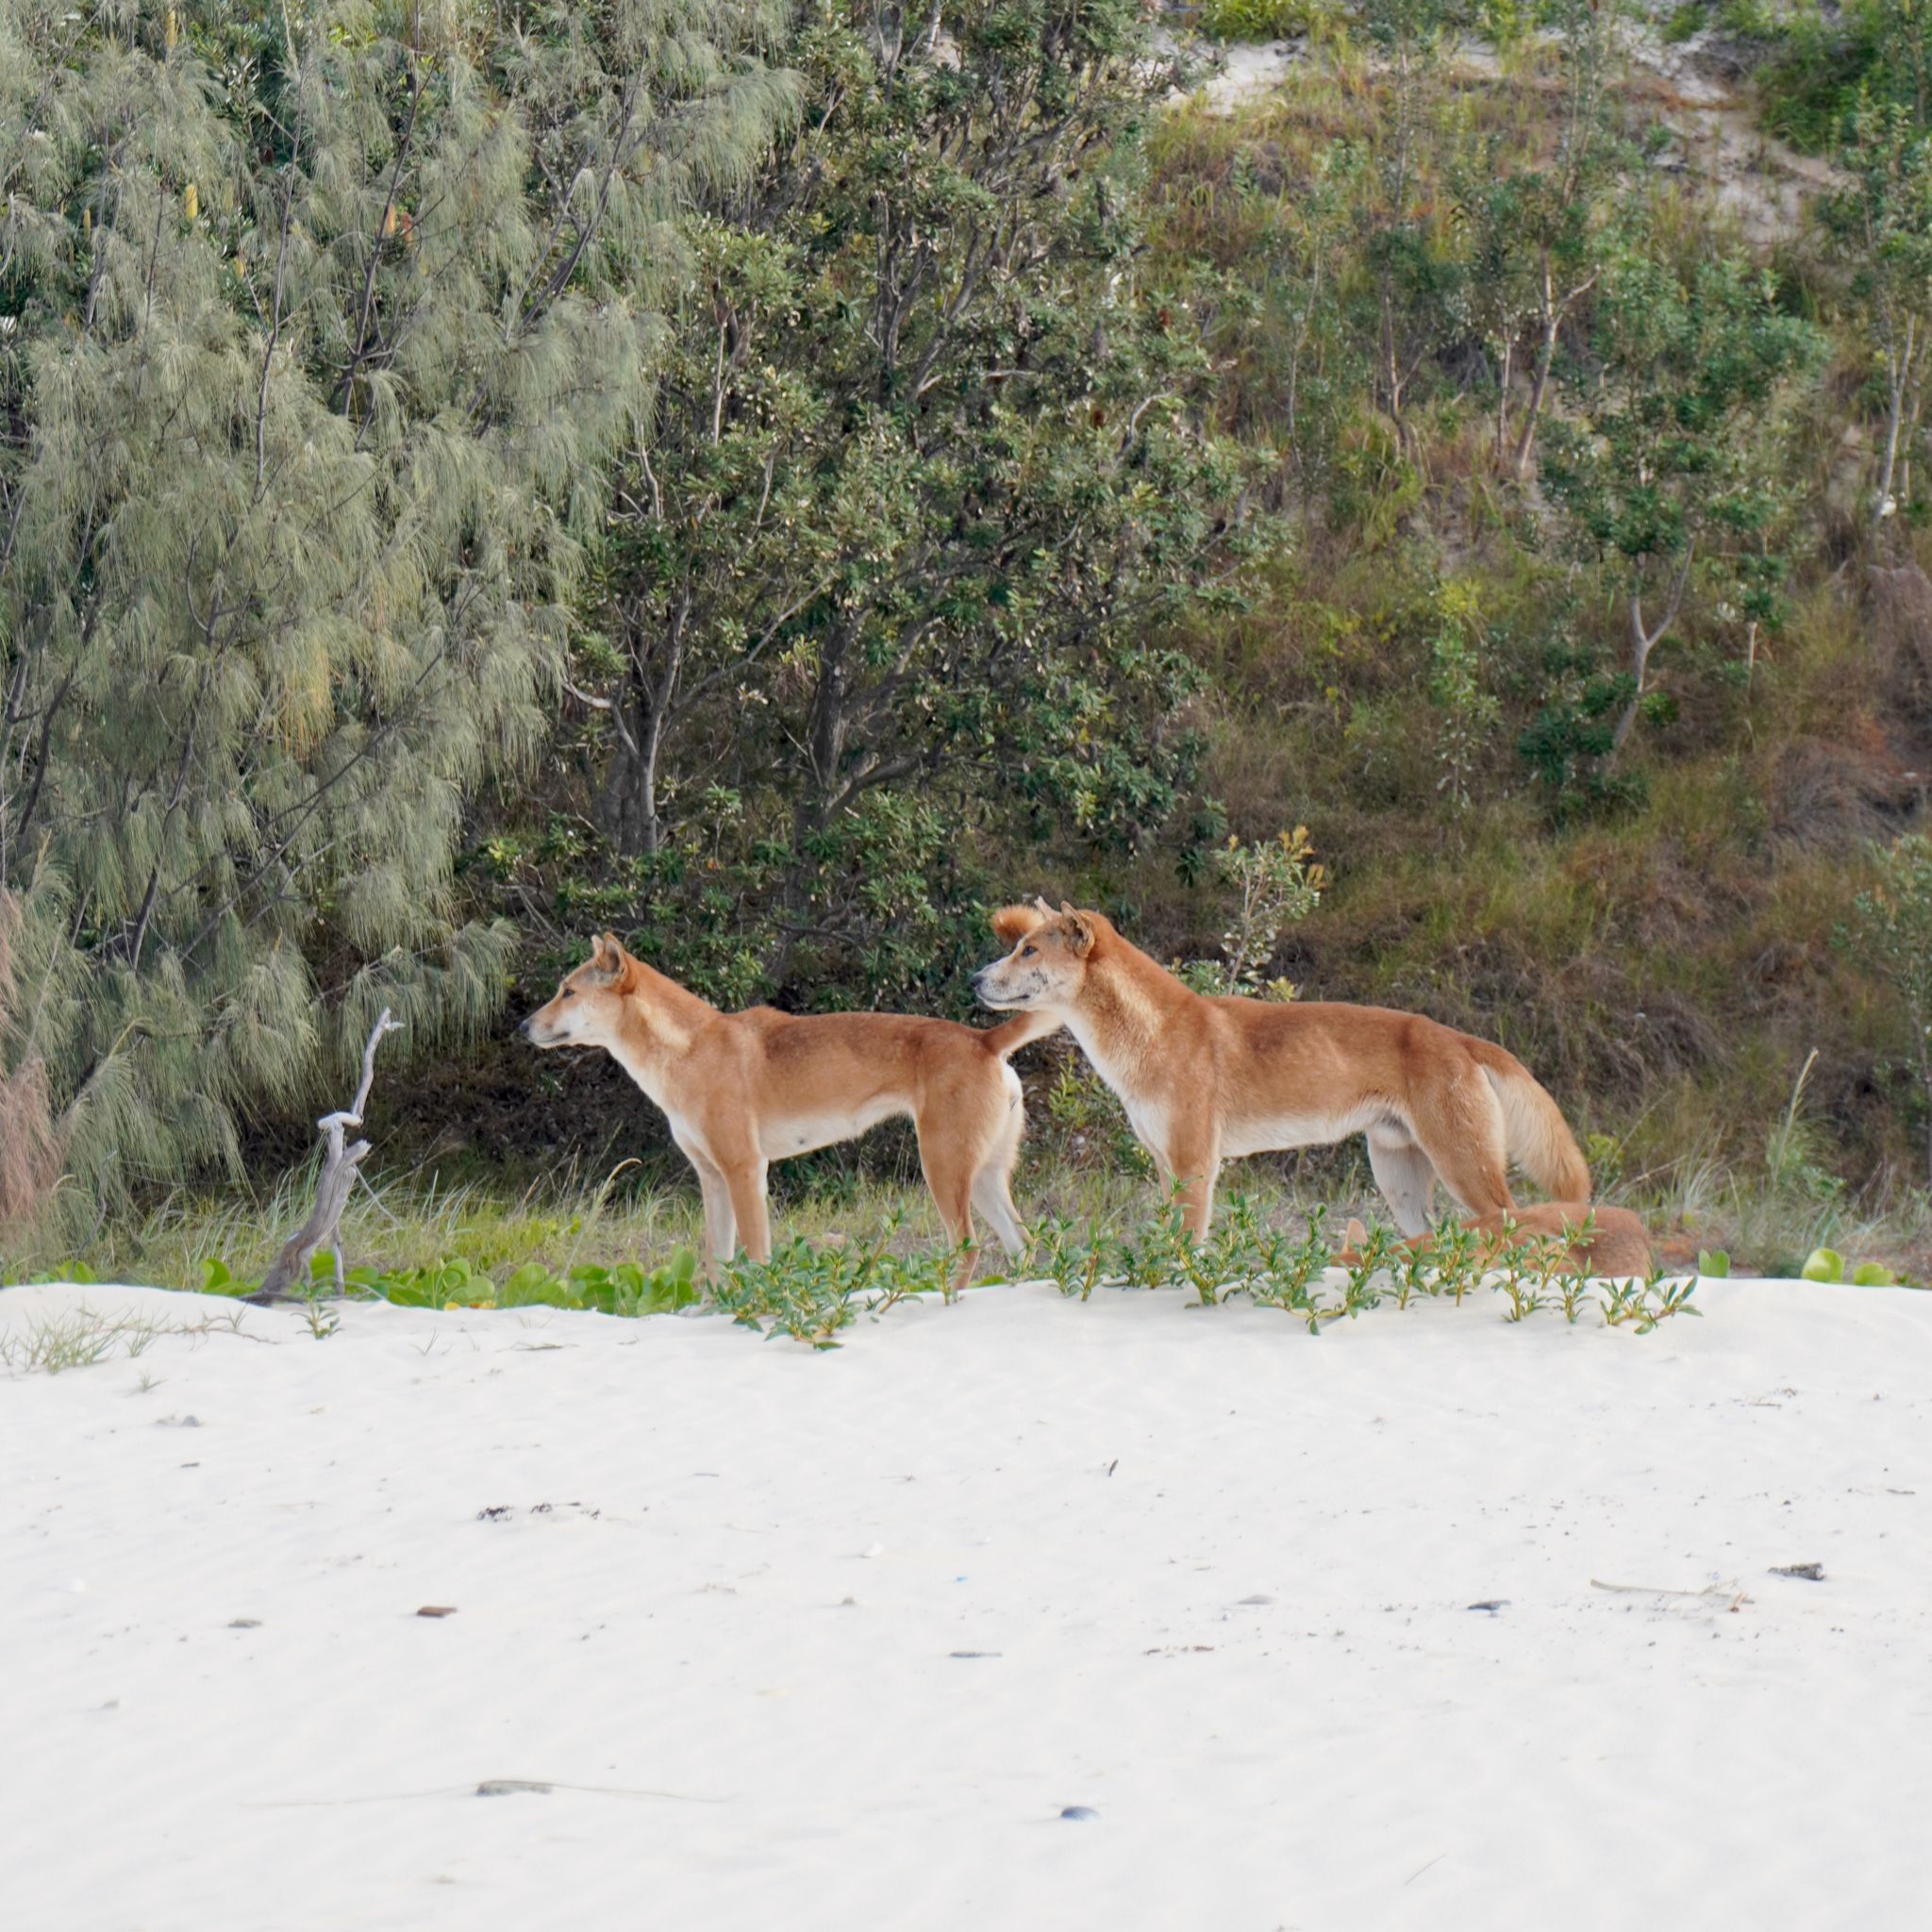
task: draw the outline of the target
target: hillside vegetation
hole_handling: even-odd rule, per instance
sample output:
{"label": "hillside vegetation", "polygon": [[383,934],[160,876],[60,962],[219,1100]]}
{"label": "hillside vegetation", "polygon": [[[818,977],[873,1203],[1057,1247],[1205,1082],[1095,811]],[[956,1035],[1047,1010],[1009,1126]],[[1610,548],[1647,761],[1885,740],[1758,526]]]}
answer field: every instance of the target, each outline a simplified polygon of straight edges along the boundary
{"label": "hillside vegetation", "polygon": [[[609,1065],[532,1060],[509,1027],[606,926],[714,1000],[967,1013],[987,906],[1037,891],[1101,907],[1161,958],[1216,959],[1279,834],[1306,825],[1325,889],[1278,894],[1246,984],[1411,1008],[1502,1041],[1532,1064],[1586,1135],[1602,1189],[1702,1233],[1776,1195],[1780,1254],[1813,1224],[1856,1215],[1896,1259],[1921,1241],[1928,1143],[1925,803],[1932,768],[1932,517],[1923,412],[1932,310],[1928,29],[1910,0],[1814,10],[1379,1],[1207,13],[1215,30],[1292,35],[1277,83],[1230,87],[1122,0],[967,0],[911,17],[885,5],[646,0],[508,15],[480,4],[87,10],[0,0],[0,1213],[44,1243],[117,1238],[184,1190],[272,1184],[386,1003],[408,1027],[377,1089],[375,1170],[464,1174],[487,1194],[648,1157],[619,1191],[677,1175],[655,1115]],[[1040,1191],[1133,1164],[1112,1108],[1061,1041],[1028,1051]],[[906,1163],[890,1133],[805,1170],[836,1191]],[[1267,1172],[1350,1186],[1343,1163],[1287,1159]]]}

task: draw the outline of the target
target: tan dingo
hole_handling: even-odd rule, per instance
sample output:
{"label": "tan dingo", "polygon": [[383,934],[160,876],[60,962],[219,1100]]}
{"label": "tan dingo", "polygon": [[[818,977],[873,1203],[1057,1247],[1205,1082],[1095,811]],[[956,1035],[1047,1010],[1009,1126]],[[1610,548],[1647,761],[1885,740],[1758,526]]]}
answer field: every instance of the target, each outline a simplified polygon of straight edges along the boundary
{"label": "tan dingo", "polygon": [[522,1035],[538,1048],[601,1047],[611,1055],[669,1121],[672,1136],[698,1174],[703,1197],[708,1272],[730,1260],[740,1241],[756,1261],[771,1256],[765,1179],[770,1162],[856,1137],[890,1116],[912,1117],[924,1172],[950,1241],[963,1249],[957,1279],[969,1279],[974,1257],[972,1208],[977,1208],[1009,1255],[1021,1253],[1026,1239],[1008,1190],[1024,1126],[1023,1091],[1007,1056],[1059,1024],[1032,1014],[983,1030],[943,1020],[876,1014],[791,1016],[764,1007],[727,1015],[631,956],[607,933],[588,961],[565,976],[556,996],[521,1024]]}
{"label": "tan dingo", "polygon": [[[1631,1210],[1576,1201],[1536,1204],[1475,1217],[1461,1224],[1476,1237],[1472,1253],[1485,1266],[1496,1264],[1510,1250],[1551,1241],[1565,1241],[1570,1273],[1591,1277],[1649,1277],[1653,1256],[1643,1221]],[[1351,1218],[1336,1263],[1349,1267],[1357,1263],[1367,1237],[1362,1222]],[[1409,1238],[1407,1246],[1426,1256],[1438,1238],[1431,1233]]]}
{"label": "tan dingo", "polygon": [[1417,1015],[1337,1004],[1285,1004],[1197,994],[1132,945],[1100,913],[1038,903],[995,913],[993,930],[1013,950],[974,976],[981,1003],[1066,1024],[1124,1108],[1167,1184],[1180,1186],[1184,1220],[1197,1237],[1209,1226],[1216,1176],[1224,1158],[1324,1143],[1365,1131],[1374,1174],[1404,1235],[1423,1233],[1438,1177],[1467,1210],[1481,1215],[1514,1207],[1505,1174],[1512,1157],[1555,1198],[1581,1201],[1591,1192],[1587,1164],[1553,1101],[1519,1061],[1500,1048]]}

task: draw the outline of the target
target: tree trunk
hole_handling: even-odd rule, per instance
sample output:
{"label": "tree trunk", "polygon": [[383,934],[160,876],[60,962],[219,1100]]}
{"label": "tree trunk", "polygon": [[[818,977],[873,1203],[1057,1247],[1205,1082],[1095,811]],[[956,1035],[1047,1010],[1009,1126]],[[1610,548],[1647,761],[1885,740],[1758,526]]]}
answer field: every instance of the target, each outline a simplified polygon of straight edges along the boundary
{"label": "tree trunk", "polygon": [[1519,480],[1526,476],[1540,422],[1540,414],[1545,401],[1562,323],[1577,302],[1593,287],[1598,276],[1594,272],[1558,300],[1555,295],[1552,265],[1546,249],[1541,255],[1541,305],[1542,334],[1536,375],[1516,455],[1516,470]]}
{"label": "tree trunk", "polygon": [[1386,276],[1380,292],[1383,375],[1390,414],[1397,429],[1399,442],[1406,448],[1406,433],[1402,419],[1402,393],[1404,385],[1400,371],[1394,325],[1392,298]]}
{"label": "tree trunk", "polygon": [[1633,591],[1630,602],[1631,655],[1628,667],[1635,678],[1635,688],[1613,730],[1612,755],[1620,752],[1634,726],[1644,692],[1648,660],[1653,649],[1669,626],[1674,611],[1653,632],[1645,629],[1641,594]]}
{"label": "tree trunk", "polygon": [[613,702],[624,707],[625,716],[619,725],[619,743],[610,756],[597,807],[598,824],[622,855],[654,854],[661,848],[663,828],[658,802],[658,771],[666,720],[664,711],[653,703],[648,691],[636,691]]}
{"label": "tree trunk", "polygon": [[1903,351],[1889,357],[1889,403],[1886,439],[1878,488],[1874,508],[1872,533],[1875,537],[1882,529],[1893,501],[1893,490],[1909,368],[1915,344],[1916,316],[1907,317],[1906,339]]}
{"label": "tree trunk", "polygon": [[1547,311],[1536,371],[1515,457],[1516,475],[1520,480],[1527,475],[1542,406],[1549,383],[1559,329],[1560,317],[1553,311]]}
{"label": "tree trunk", "polygon": [[1688,547],[1669,591],[1665,610],[1655,627],[1645,628],[1641,589],[1633,587],[1630,596],[1631,661],[1629,668],[1635,679],[1635,689],[1613,731],[1611,756],[1620,752],[1636,721],[1644,691],[1648,661],[1657,643],[1670,631],[1681,608],[1695,553]]}
{"label": "tree trunk", "polygon": [[1502,340],[1501,365],[1494,443],[1494,461],[1499,468],[1504,460],[1507,442],[1507,416],[1508,391],[1512,372],[1515,340],[1513,331],[1506,325]]}
{"label": "tree trunk", "polygon": [[688,646],[691,592],[687,585],[663,632],[661,653],[654,653],[636,628],[627,651],[630,674],[626,692],[608,701],[619,743],[611,755],[598,806],[598,822],[620,852],[627,856],[657,854],[663,842],[664,827],[659,807],[659,772],[664,741],[673,716]]}

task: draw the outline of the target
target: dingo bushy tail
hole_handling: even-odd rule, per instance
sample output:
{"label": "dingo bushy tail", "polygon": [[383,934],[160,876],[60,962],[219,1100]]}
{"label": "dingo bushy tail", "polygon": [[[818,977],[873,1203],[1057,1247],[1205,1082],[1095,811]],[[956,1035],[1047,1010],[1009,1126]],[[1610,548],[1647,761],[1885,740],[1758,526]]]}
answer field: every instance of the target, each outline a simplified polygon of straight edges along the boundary
{"label": "dingo bushy tail", "polygon": [[1555,1201],[1587,1201],[1591,1194],[1591,1179],[1587,1163],[1574,1135],[1553,1099],[1521,1062],[1501,1047],[1469,1036],[1469,1045],[1497,1098],[1503,1113],[1507,1155]]}

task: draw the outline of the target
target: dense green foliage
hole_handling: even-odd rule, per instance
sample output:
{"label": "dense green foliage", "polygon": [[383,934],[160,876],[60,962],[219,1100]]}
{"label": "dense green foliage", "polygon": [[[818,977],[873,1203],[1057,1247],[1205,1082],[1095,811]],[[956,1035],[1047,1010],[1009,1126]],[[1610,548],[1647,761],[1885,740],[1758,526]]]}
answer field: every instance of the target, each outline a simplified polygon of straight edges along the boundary
{"label": "dense green foliage", "polygon": [[678,217],[695,195],[732,186],[796,107],[796,88],[753,57],[772,20],[728,0],[544,8],[515,21],[469,4],[73,8],[10,0],[0,14],[0,891],[19,900],[20,1054],[45,1065],[83,1192],[111,1202],[143,1181],[238,1160],[247,1113],[303,1102],[387,1003],[425,1047],[479,1025],[499,1002],[511,931],[453,901],[451,861],[473,788],[539,753],[586,537],[599,529],[612,451],[645,408]]}
{"label": "dense green foliage", "polygon": [[[1387,1001],[1501,1036],[1552,1081],[1588,1128],[1600,1181],[1662,1187],[1668,1202],[1708,1206],[1699,1174],[1755,1160],[1812,1048],[1813,1157],[1861,1187],[1908,1154],[1924,1121],[1904,1011],[1868,948],[1833,946],[1876,847],[1916,820],[1932,743],[1921,531],[1926,492],[1916,368],[1908,368],[1890,516],[1882,516],[1890,396],[1880,302],[1924,301],[1913,236],[1932,232],[1908,192],[1890,196],[1884,229],[1854,224],[1825,196],[1771,249],[1753,245],[1587,25],[1504,72],[1319,59],[1237,116],[1177,115],[1155,142],[1156,250],[1190,263],[1213,302],[1224,419],[1279,451],[1279,498],[1299,540],[1248,611],[1193,645],[1215,694],[1203,782],[1241,832],[1307,822],[1334,876],[1319,915],[1294,929],[1276,964],[1310,991]],[[1145,863],[1110,876],[1141,927],[1186,950],[1214,913]],[[1870,98],[1907,99],[1905,80],[1888,68]],[[1924,134],[1895,140],[1909,181]],[[1840,129],[1848,151],[1873,135],[1855,115]]]}
{"label": "dense green foliage", "polygon": [[1817,338],[1806,322],[1779,311],[1771,279],[1737,257],[1700,262],[1686,272],[1640,255],[1612,261],[1591,312],[1591,354],[1570,373],[1575,413],[1553,424],[1541,471],[1544,491],[1585,554],[1608,565],[1629,615],[1628,696],[1611,736],[1610,750],[1621,748],[1640,710],[1652,652],[1676,621],[1700,564],[1708,594],[1726,601],[1754,629],[1781,624],[1784,560],[1769,541],[1782,507],[1778,477],[1765,475],[1763,424],[1791,373],[1816,358]]}
{"label": "dense green foliage", "polygon": [[[1287,86],[1224,113],[1169,100],[1177,75],[1133,0],[963,0],[911,16],[877,0],[628,0],[510,15],[480,3],[73,9],[0,1],[0,1215],[69,1169],[85,1210],[212,1171],[339,1088],[347,1054],[386,1002],[409,1027],[378,1099],[419,1147],[550,1157],[637,1145],[642,1108],[614,1076],[495,1058],[495,1017],[606,925],[716,1000],[961,1011],[985,904],[1039,890],[1100,904],[1202,982],[1384,1000],[1506,1040],[1559,1092],[1606,1186],[1675,1188],[1775,1145],[1816,1202],[1918,1160],[1932,1123],[1914,995],[1879,914],[1932,768],[1932,518],[1923,401],[1932,356],[1932,189],[1921,0],[1871,0],[1834,18],[1713,4],[1670,23],[1766,59],[1765,110],[1838,171],[1769,246],[1680,160],[1677,110],[1629,86],[1618,8],[1411,0],[1219,11],[1220,31],[1315,29]],[[1061,1056],[1037,1114],[1052,1152],[1118,1146]],[[1803,43],[1820,56],[1803,102],[1780,60]],[[1472,29],[1503,53],[1476,68],[1457,52]],[[1786,1102],[1814,1049],[1805,1120]]]}
{"label": "dense green foliage", "polygon": [[566,918],[623,924],[668,968],[732,1003],[811,986],[821,998],[884,1002],[946,984],[973,944],[987,842],[1130,848],[1167,826],[1196,771],[1199,741],[1171,715],[1197,680],[1187,658],[1159,640],[1179,612],[1216,597],[1265,527],[1241,502],[1256,467],[1237,444],[1203,433],[1213,373],[1200,338],[1142,258],[1135,135],[1170,70],[1140,65],[1145,39],[1131,0],[1068,8],[1000,0],[950,10],[951,47],[935,51],[938,12],[900,33],[884,13],[809,13],[795,50],[805,91],[799,127],[747,192],[691,231],[695,272],[675,310],[654,412],[621,460],[619,506],[597,550],[595,593],[575,643],[572,692],[587,712],[579,738],[595,783],[593,848],[554,834],[528,852]]}

